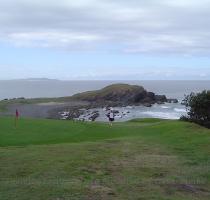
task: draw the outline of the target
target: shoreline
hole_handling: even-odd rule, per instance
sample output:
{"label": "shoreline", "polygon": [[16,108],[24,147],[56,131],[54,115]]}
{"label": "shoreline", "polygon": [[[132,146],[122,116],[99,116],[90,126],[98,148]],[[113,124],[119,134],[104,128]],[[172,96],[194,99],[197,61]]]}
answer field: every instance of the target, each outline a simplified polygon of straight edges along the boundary
{"label": "shoreline", "polygon": [[0,109],[5,109],[5,111],[0,113],[0,115],[14,115],[16,109],[18,110],[21,116],[26,117],[55,119],[70,120],[93,121],[107,121],[107,112],[111,107],[115,109],[116,121],[124,121],[139,118],[149,118],[176,119],[180,118],[181,114],[185,114],[183,105],[175,98],[167,98],[166,95],[161,95],[148,91],[144,87],[137,85],[132,85],[120,83],[107,86],[99,90],[89,91],[75,94],[77,95],[55,98],[26,99],[24,97],[12,99],[6,99],[0,102]]}
{"label": "shoreline", "polygon": [[[9,116],[14,115],[16,109],[18,109],[21,117],[40,118],[52,119],[67,120],[92,121],[97,121],[101,122],[108,121],[106,116],[107,108],[102,106],[94,106],[89,103],[85,102],[80,102],[73,101],[69,102],[65,102],[61,103],[54,102],[31,104],[12,104],[7,107],[8,110],[4,112],[0,112],[0,116]],[[146,107],[142,105],[136,106],[135,105],[131,106],[123,106],[113,107],[116,113],[115,117],[115,121],[120,122],[131,120],[137,118],[149,118],[172,119],[179,119],[182,114],[186,114],[185,107],[179,103],[165,103],[163,104],[155,104],[150,107]]]}

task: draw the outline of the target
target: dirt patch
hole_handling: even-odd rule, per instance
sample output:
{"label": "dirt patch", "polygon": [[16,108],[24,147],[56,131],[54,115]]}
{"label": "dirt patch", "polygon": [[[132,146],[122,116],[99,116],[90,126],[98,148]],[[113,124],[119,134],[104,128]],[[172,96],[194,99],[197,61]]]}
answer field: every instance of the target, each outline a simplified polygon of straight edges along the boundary
{"label": "dirt patch", "polygon": [[124,156],[124,158],[119,160],[118,159],[112,160],[113,164],[113,166],[119,166],[126,167],[130,166],[134,167],[134,166],[138,167],[153,168],[165,168],[170,166],[172,167],[177,164],[177,158],[176,156],[172,156],[149,154],[141,154],[143,155],[138,155],[131,157],[127,158],[129,157]]}
{"label": "dirt patch", "polygon": [[202,188],[202,185],[185,184],[184,184],[170,184],[165,187],[166,192],[169,193],[169,191],[178,191],[182,192],[195,194],[210,195],[210,191],[205,188],[204,185]]}
{"label": "dirt patch", "polygon": [[110,189],[112,188],[96,183],[98,182],[94,182],[90,185],[89,190],[88,194],[89,193],[88,197],[91,199],[110,199],[111,197],[116,195],[116,194],[113,189]]}

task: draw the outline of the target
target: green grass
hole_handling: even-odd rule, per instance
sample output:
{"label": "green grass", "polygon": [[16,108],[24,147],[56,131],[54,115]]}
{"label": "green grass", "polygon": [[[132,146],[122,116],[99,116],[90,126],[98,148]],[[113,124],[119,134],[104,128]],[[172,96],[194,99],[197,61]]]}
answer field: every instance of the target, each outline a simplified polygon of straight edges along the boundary
{"label": "green grass", "polygon": [[106,99],[106,96],[117,92],[118,94],[120,93],[124,94],[129,92],[144,91],[144,88],[140,86],[134,85],[132,85],[120,83],[118,84],[113,84],[103,88],[99,90],[91,91],[84,92],[76,94],[72,96],[72,99],[87,100],[96,99],[94,98],[99,98]]}
{"label": "green grass", "polygon": [[68,102],[73,98],[69,96],[65,97],[51,98],[39,98],[23,99],[19,98],[15,99],[3,100],[0,101],[0,112],[4,112],[7,111],[7,107],[14,104],[36,104],[41,103],[56,102],[60,103],[67,102]]}
{"label": "green grass", "polygon": [[210,199],[210,130],[201,127],[194,124],[171,120],[147,119],[140,119],[122,123],[115,123],[113,127],[109,127],[107,123],[87,123],[67,121],[24,119],[20,119],[17,128],[14,128],[14,118],[0,118],[0,200],[7,200],[13,199],[18,200],[59,200],[90,199],[125,200],[129,199],[134,200],[140,199],[177,200],[206,200]]}

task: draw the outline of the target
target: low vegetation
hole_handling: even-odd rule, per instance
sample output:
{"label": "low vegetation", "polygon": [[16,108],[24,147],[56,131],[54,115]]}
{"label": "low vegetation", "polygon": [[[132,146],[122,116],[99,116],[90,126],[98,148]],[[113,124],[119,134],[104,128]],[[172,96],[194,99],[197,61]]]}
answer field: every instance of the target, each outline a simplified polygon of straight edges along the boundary
{"label": "low vegetation", "polygon": [[23,98],[5,99],[0,101],[0,112],[2,112],[6,111],[8,106],[15,104],[16,105],[21,104],[19,105],[24,104],[22,105],[27,104],[34,104],[43,103],[56,102],[60,103],[65,102],[69,102],[71,99],[71,97],[59,97],[57,98],[33,98],[29,99]]}
{"label": "low vegetation", "polygon": [[209,165],[210,161],[210,130],[191,123],[169,120],[150,119],[134,120],[123,123],[115,123],[113,127],[109,127],[107,123],[94,123],[48,120],[20,119],[17,128],[14,128],[14,118],[0,118],[0,199],[7,200],[74,200],[85,199],[96,200],[100,199],[105,200],[130,200],[144,199],[167,200],[210,200],[210,169]]}
{"label": "low vegetation", "polygon": [[185,98],[184,102],[188,111],[188,115],[186,116],[184,116],[180,119],[187,121],[194,122],[198,124],[202,125],[208,128],[210,128],[210,91],[204,91],[198,94],[192,93]]}

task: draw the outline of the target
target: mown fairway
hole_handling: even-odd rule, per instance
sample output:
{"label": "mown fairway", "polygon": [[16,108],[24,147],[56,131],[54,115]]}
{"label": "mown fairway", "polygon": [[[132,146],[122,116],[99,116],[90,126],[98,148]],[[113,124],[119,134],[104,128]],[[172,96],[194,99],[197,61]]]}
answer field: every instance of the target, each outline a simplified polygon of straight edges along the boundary
{"label": "mown fairway", "polygon": [[17,129],[14,128],[14,119],[10,118],[0,118],[0,200],[75,200],[79,199],[90,200],[110,200],[114,199],[119,200],[141,200],[145,199],[174,200],[210,200],[210,130],[200,127],[196,125],[183,122],[152,119],[139,120],[123,123],[116,123],[112,128],[104,123],[85,123],[64,121],[20,119]]}

